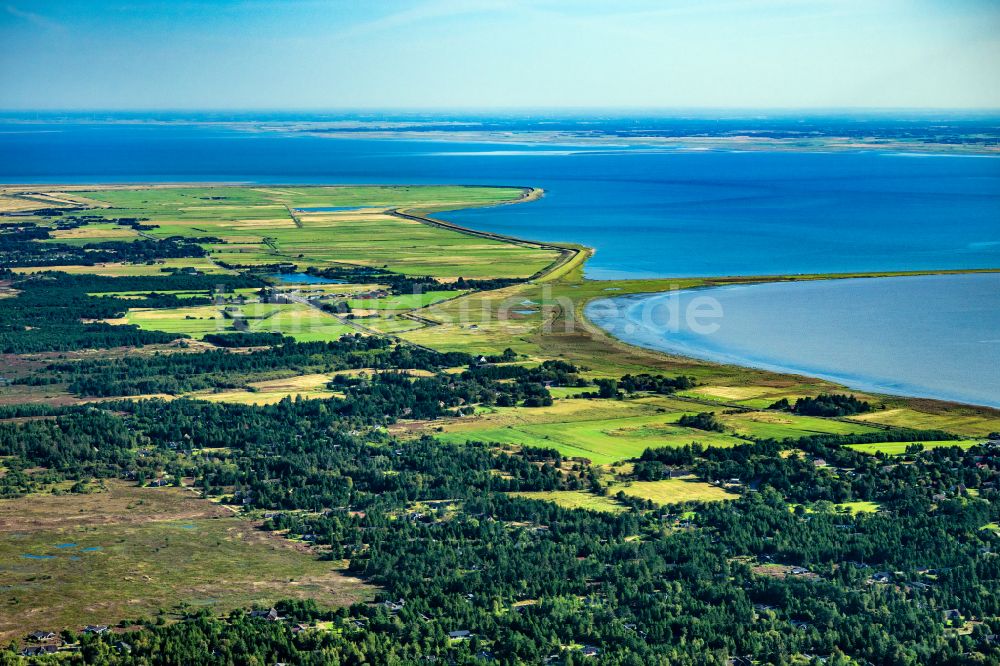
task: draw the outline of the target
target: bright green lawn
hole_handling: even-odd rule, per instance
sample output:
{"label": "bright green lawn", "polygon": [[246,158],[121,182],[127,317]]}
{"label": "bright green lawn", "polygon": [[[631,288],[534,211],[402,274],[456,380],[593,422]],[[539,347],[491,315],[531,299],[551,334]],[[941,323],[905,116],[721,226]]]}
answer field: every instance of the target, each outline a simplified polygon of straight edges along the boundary
{"label": "bright green lawn", "polygon": [[838,510],[845,509],[853,514],[866,513],[875,513],[879,511],[881,507],[879,503],[870,501],[855,501],[851,502],[846,502],[835,505]]}
{"label": "bright green lawn", "polygon": [[456,297],[467,292],[455,291],[428,291],[421,294],[406,294],[377,299],[350,299],[347,304],[353,309],[400,310],[409,310],[423,307],[447,299]]}
{"label": "bright green lawn", "polygon": [[290,336],[301,342],[324,341],[335,340],[356,330],[328,314],[303,304],[270,304],[251,303],[241,306],[228,306],[233,318],[225,318],[219,308],[215,305],[164,309],[130,309],[122,323],[134,324],[145,329],[187,334],[198,339],[209,333],[231,333],[240,330],[234,327],[235,317],[242,315],[247,330],[253,332],[275,332]]}
{"label": "bright green lawn", "polygon": [[[848,512],[854,515],[865,513],[877,513],[881,508],[880,503],[869,501],[854,501],[828,505],[834,512]],[[819,507],[810,508],[806,507],[806,511],[810,513],[816,512]],[[789,507],[792,511],[799,505],[794,504]]]}
{"label": "bright green lawn", "polygon": [[464,429],[460,432],[446,432],[437,436],[447,441],[460,442],[475,440],[557,449],[563,456],[586,458],[597,464],[604,464],[640,456],[645,449],[672,446],[681,446],[695,442],[708,446],[732,446],[743,441],[726,434],[700,431],[673,425],[681,413],[668,413],[649,416],[565,421],[481,429]]}

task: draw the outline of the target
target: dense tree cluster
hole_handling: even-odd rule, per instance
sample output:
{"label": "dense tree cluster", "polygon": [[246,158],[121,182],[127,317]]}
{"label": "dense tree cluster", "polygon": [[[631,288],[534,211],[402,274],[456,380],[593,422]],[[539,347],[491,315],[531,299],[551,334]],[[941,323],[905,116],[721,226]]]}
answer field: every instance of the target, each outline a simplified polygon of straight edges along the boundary
{"label": "dense tree cluster", "polygon": [[[0,272],[0,279],[9,279],[19,292],[17,298],[4,299],[0,312],[0,353],[19,353],[105,348],[163,343],[187,336],[156,331],[141,330],[132,325],[110,325],[93,320],[122,317],[130,307],[172,307],[210,303],[209,297],[181,300],[166,291],[231,289],[259,285],[258,280],[236,276],[203,276],[187,275],[119,278],[47,272],[20,277],[9,272]],[[149,291],[144,297],[128,300],[110,296],[92,296],[88,294],[121,291],[145,291]]]}
{"label": "dense tree cluster", "polygon": [[147,262],[165,258],[196,257],[206,256],[207,252],[197,243],[179,236],[160,239],[143,238],[127,241],[109,241],[79,244],[69,244],[51,240],[50,229],[27,222],[23,224],[0,226],[0,267],[37,267],[67,265],[91,265],[108,262]]}
{"label": "dense tree cluster", "polygon": [[644,392],[649,392],[668,395],[680,390],[686,390],[692,388],[696,385],[694,378],[685,376],[669,377],[661,375],[652,375],[644,373],[637,375],[625,374],[618,382],[618,387],[627,393]]}
{"label": "dense tree cluster", "polygon": [[235,333],[218,333],[203,335],[202,340],[218,347],[229,348],[238,348],[272,346],[294,342],[294,339],[277,332],[237,332]]}
{"label": "dense tree cluster", "polygon": [[871,411],[872,407],[870,403],[857,399],[854,395],[834,394],[822,394],[816,397],[805,397],[799,398],[791,405],[786,397],[770,405],[769,409],[788,411],[801,415],[829,417],[848,416]]}
{"label": "dense tree cluster", "polygon": [[705,431],[724,432],[725,428],[724,424],[711,412],[701,412],[696,414],[685,414],[681,416],[677,422],[679,426],[692,428]]}

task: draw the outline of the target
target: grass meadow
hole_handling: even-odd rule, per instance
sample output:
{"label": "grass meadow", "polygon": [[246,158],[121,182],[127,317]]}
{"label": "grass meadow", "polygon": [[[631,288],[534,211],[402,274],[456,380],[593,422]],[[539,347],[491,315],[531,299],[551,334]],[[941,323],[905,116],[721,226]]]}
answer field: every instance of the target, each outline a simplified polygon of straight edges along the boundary
{"label": "grass meadow", "polygon": [[149,489],[109,480],[106,491],[87,494],[39,494],[18,499],[0,500],[0,525],[6,538],[0,540],[0,596],[5,610],[0,616],[0,640],[19,638],[33,630],[79,629],[86,624],[114,624],[123,618],[152,617],[161,608],[169,609],[180,603],[211,607],[218,612],[254,604],[268,604],[284,598],[313,598],[323,605],[344,605],[371,595],[368,588],[358,580],[342,574],[339,563],[321,561],[300,545],[257,529],[254,523],[235,516],[229,509],[198,498],[188,489],[172,488]]}
{"label": "grass meadow", "polygon": [[[478,205],[490,205],[518,199],[523,192],[518,188],[437,186],[417,187],[337,186],[329,187],[195,187],[97,190],[79,193],[108,207],[92,212],[109,217],[138,217],[156,228],[143,233],[153,237],[182,236],[203,241],[212,259],[234,265],[258,265],[292,261],[302,268],[327,266],[342,263],[388,268],[401,273],[439,277],[525,277],[539,271],[557,258],[557,253],[435,227],[388,214],[393,208],[445,210]],[[91,233],[123,233],[106,224],[84,226],[95,231],[70,230],[82,243]],[[349,210],[310,212],[309,208],[345,208]],[[117,274],[131,274],[121,265]]]}
{"label": "grass meadow", "polygon": [[[887,455],[900,455],[906,452],[907,447],[912,446],[914,442],[883,442],[875,443],[846,445],[849,448],[860,452],[874,455],[880,453]],[[964,439],[960,440],[926,441],[916,442],[925,449],[948,447],[970,448],[982,442],[982,439]]]}

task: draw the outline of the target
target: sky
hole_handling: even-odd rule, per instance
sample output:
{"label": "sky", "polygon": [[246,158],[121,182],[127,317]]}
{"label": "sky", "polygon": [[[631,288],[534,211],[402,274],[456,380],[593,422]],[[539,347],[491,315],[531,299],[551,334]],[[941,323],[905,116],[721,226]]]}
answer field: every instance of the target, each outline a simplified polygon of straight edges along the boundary
{"label": "sky", "polygon": [[716,108],[765,109],[908,108],[1000,109],[1000,0],[9,0],[0,0],[0,109],[387,109],[630,108],[645,109]]}

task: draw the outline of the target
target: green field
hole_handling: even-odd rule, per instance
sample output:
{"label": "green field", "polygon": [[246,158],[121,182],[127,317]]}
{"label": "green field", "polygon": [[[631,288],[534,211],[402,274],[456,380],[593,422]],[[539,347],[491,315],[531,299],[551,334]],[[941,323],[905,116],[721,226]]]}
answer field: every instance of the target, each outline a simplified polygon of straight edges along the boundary
{"label": "green field", "polygon": [[918,429],[937,429],[969,436],[983,436],[993,432],[1000,432],[1000,418],[996,411],[982,408],[957,407],[947,410],[935,408],[931,411],[922,411],[907,407],[900,407],[868,413],[850,418],[859,422],[869,422],[900,427]]}
{"label": "green field", "polygon": [[421,294],[406,294],[377,299],[348,299],[348,305],[353,309],[398,310],[410,310],[424,307],[451,298],[456,298],[467,292],[455,291],[428,291]]}
{"label": "green field", "polygon": [[[520,188],[436,186],[419,187],[319,186],[315,187],[166,187],[142,189],[113,189],[79,192],[85,197],[109,206],[88,212],[109,217],[136,217],[157,228],[143,233],[151,237],[183,236],[207,241],[202,246],[211,253],[210,259],[237,265],[255,265],[291,262],[301,267],[322,267],[343,263],[389,268],[400,273],[441,277],[524,277],[534,274],[556,259],[556,252],[448,230],[388,214],[395,208],[441,210],[500,203],[517,199],[523,194]],[[117,240],[121,228],[103,222],[72,231],[82,243],[89,234],[114,234]],[[105,274],[132,275],[138,270],[120,266],[102,269]],[[351,210],[307,213],[299,208],[347,207]]]}
{"label": "green field", "polygon": [[697,442],[705,446],[727,447],[746,442],[748,438],[796,438],[820,434],[842,434],[872,432],[873,428],[857,423],[772,412],[744,412],[717,416],[726,427],[726,432],[710,432],[679,426],[676,421],[683,415],[706,411],[720,411],[721,407],[697,404],[664,396],[644,396],[622,401],[597,401],[570,397],[583,389],[564,389],[562,395],[550,408],[494,408],[476,416],[443,426],[444,432],[433,434],[446,441],[459,442],[475,440],[536,447],[554,448],[567,457],[585,458],[596,464],[606,464],[639,456],[647,448],[681,446]]}
{"label": "green field", "polygon": [[862,424],[817,417],[799,416],[781,412],[763,411],[757,411],[723,416],[719,419],[738,434],[759,439],[771,438],[775,439],[796,438],[817,434],[847,434],[873,432],[874,428]]}
{"label": "green field", "polygon": [[371,594],[359,580],[342,575],[338,563],[324,562],[279,536],[259,531],[253,523],[235,516],[225,508],[195,497],[189,490],[172,488],[148,489],[109,480],[107,491],[83,495],[37,495],[15,500],[0,500],[0,525],[6,537],[0,541],[0,596],[5,610],[0,615],[0,641],[22,636],[33,630],[79,629],[86,624],[113,624],[124,618],[148,617],[181,603],[212,607],[219,612],[255,604],[268,604],[283,598],[313,598],[326,605],[343,605]]}
{"label": "green field", "polygon": [[423,327],[422,323],[404,317],[382,316],[378,317],[355,319],[355,322],[362,325],[367,328],[386,334],[394,334],[409,331]]}
{"label": "green field", "polygon": [[[900,455],[906,452],[907,447],[912,446],[914,442],[882,442],[876,443],[846,445],[846,447],[863,453],[872,454],[882,453],[888,455]],[[956,446],[965,449],[976,445],[982,443],[982,440],[976,439],[965,439],[961,440],[925,441],[915,442],[927,449]]]}
{"label": "green field", "polygon": [[112,321],[112,323],[123,323],[135,325],[141,328],[189,335],[198,339],[208,333],[233,332],[230,322],[223,317],[218,307],[211,305],[164,309],[137,308],[129,310],[124,318]]}
{"label": "green field", "polygon": [[536,408],[500,409],[475,421],[459,423],[435,435],[446,441],[460,442],[474,440],[557,449],[563,456],[585,458],[596,464],[605,464],[639,456],[647,448],[687,445],[697,441],[706,446],[731,446],[744,441],[724,433],[711,433],[675,425],[678,418],[686,412],[659,411],[642,402],[599,402],[575,399],[562,399],[550,408]]}
{"label": "green field", "polygon": [[[218,306],[214,305],[164,309],[131,308],[124,319],[114,322],[133,324],[145,329],[187,334],[195,338],[200,338],[209,333],[232,333],[238,330],[233,324],[237,319],[245,323],[246,330],[254,332],[275,332],[291,336],[301,342],[326,341],[336,340],[345,334],[355,332],[354,328],[331,315],[304,304],[274,304],[248,303],[240,306]],[[229,308],[230,319],[223,315],[223,308]]]}

